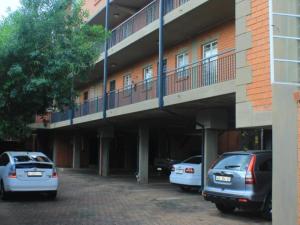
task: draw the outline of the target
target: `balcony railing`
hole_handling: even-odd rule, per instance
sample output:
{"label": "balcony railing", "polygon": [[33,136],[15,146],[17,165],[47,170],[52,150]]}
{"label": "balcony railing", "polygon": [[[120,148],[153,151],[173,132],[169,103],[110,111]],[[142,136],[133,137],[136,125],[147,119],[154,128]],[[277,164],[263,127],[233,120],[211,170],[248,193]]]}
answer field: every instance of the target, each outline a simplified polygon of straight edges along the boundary
{"label": "balcony railing", "polygon": [[[159,0],[154,0],[149,4],[136,13],[132,16],[116,27],[111,31],[111,37],[110,37],[108,46],[110,48],[119,43],[128,37],[145,27],[159,18]],[[172,11],[185,3],[189,1],[190,0],[164,0],[164,14],[166,14]]]}
{"label": "balcony railing", "polygon": [[[236,73],[235,74],[236,56],[232,50],[200,61],[181,68],[169,71],[165,74],[164,83],[164,95],[166,96],[199,88],[235,79]],[[156,98],[158,97],[158,81],[156,77],[131,85],[119,90],[113,91],[107,94],[107,110],[112,109]],[[97,98],[90,100],[76,106],[74,112],[74,118],[75,118],[103,111],[103,97],[97,97]],[[64,112],[56,112],[52,114],[51,121],[53,123],[70,119],[71,113],[67,108]]]}

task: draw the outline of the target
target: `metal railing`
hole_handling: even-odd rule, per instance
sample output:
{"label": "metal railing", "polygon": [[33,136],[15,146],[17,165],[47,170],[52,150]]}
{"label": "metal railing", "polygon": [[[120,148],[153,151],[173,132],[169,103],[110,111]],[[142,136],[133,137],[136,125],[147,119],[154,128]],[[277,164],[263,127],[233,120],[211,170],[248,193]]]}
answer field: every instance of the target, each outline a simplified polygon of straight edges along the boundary
{"label": "metal railing", "polygon": [[74,111],[74,118],[75,118],[91,114],[104,111],[103,110],[103,98],[101,97],[95,97],[97,98],[90,99],[86,101],[82,102],[84,103],[78,104],[76,105]]}
{"label": "metal railing", "polygon": [[[108,42],[108,47],[110,48],[119,43],[128,37],[145,27],[149,24],[155,21],[159,18],[159,0],[154,0],[149,4],[127,19],[116,27],[111,31],[111,35]],[[164,0],[164,13],[166,14],[172,11],[185,3],[189,1],[190,0]]]}
{"label": "metal railing", "polygon": [[[192,64],[166,72],[164,80],[164,95],[166,96],[178,93],[223,82],[235,79],[236,75],[236,53],[232,50],[202,60]],[[124,88],[109,92],[107,95],[107,110],[112,109],[156,98],[158,97],[158,79],[156,77],[142,81],[138,83],[130,85]],[[75,118],[103,111],[103,97],[97,97],[76,106],[74,110],[74,118]],[[66,109],[64,112],[56,112],[52,114],[51,121],[53,123],[71,119],[71,110]]]}
{"label": "metal railing", "polygon": [[193,64],[167,72],[165,79],[165,91],[164,95],[169,95],[185,91],[210,85],[223,82],[229,80],[235,79],[235,61],[236,54],[232,51],[224,53],[207,58]]}
{"label": "metal railing", "polygon": [[157,79],[155,78],[151,78],[135,84],[133,84],[129,86],[119,90],[108,93],[107,109],[111,109],[119,107],[136,103],[147,100],[152,99],[157,97]]}
{"label": "metal railing", "polygon": [[68,120],[71,118],[71,113],[72,113],[70,109],[66,108],[64,111],[54,112],[52,113],[51,118],[51,123],[55,123],[63,121]]}

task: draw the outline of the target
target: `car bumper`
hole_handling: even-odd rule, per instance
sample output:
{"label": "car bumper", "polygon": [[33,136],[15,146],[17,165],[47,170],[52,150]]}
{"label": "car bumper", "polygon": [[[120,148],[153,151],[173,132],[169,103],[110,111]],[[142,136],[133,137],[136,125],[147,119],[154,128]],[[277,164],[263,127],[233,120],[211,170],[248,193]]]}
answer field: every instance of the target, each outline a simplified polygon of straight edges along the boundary
{"label": "car bumper", "polygon": [[257,210],[261,209],[262,205],[263,205],[263,201],[256,201],[252,199],[248,196],[237,195],[227,194],[223,194],[205,191],[204,190],[203,195],[205,200],[210,201],[214,203],[225,203],[225,204],[234,206],[240,208],[246,208],[257,209]]}
{"label": "car bumper", "polygon": [[58,188],[58,179],[56,178],[52,178],[44,181],[23,181],[16,179],[8,179],[7,182],[6,187],[6,191],[11,192],[21,192],[48,191],[56,191]]}
{"label": "car bumper", "polygon": [[201,186],[201,178],[199,177],[186,177],[178,175],[171,175],[169,179],[170,179],[170,183],[181,185],[194,186]]}

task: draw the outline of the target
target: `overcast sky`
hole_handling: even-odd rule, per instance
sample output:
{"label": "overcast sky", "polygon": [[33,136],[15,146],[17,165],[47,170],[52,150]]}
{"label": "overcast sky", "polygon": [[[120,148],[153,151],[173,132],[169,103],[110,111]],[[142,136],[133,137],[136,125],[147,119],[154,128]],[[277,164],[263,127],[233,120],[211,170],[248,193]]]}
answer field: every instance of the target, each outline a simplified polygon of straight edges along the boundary
{"label": "overcast sky", "polygon": [[14,10],[20,5],[19,0],[0,0],[0,17],[8,15],[7,14],[6,12],[8,7],[10,7],[12,11]]}

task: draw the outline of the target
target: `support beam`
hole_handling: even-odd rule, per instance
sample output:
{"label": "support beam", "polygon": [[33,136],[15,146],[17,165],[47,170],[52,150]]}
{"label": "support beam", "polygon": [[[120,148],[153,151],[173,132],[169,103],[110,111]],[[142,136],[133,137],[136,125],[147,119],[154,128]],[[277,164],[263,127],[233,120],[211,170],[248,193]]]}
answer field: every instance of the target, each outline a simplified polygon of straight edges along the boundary
{"label": "support beam", "polygon": [[[204,175],[206,176],[208,172],[209,168],[213,162],[213,161],[217,159],[218,155],[217,156],[218,150],[218,131],[213,129],[205,129],[204,152]],[[206,179],[204,179],[204,186],[206,186]]]}
{"label": "support beam", "polygon": [[74,135],[73,140],[73,160],[72,167],[78,169],[76,168],[80,168],[80,155],[81,141],[81,137],[78,135]]}
{"label": "support beam", "polygon": [[100,168],[99,175],[102,176],[107,177],[109,174],[109,159],[110,145],[111,139],[109,138],[101,138],[100,141],[100,157],[99,170]]}
{"label": "support beam", "polygon": [[[106,117],[107,101],[107,85],[108,67],[108,43],[109,39],[106,39],[105,41],[104,58],[104,65],[103,82],[103,119],[107,118]],[[106,7],[105,24],[105,28],[107,32],[109,29],[109,13],[110,9],[109,8],[110,4],[110,0],[107,0],[106,3]]]}
{"label": "support beam", "polygon": [[140,127],[139,132],[139,166],[138,179],[137,179],[139,183],[143,184],[147,184],[148,182],[148,173],[149,155],[149,128],[144,127]]}
{"label": "support beam", "polygon": [[114,137],[114,132],[113,127],[108,127],[100,130],[98,132],[100,138],[99,155],[99,175],[105,177],[109,175],[109,158],[110,152],[111,142]]}
{"label": "support beam", "polygon": [[159,75],[158,73],[159,81],[159,108],[163,108],[164,102],[163,104],[164,86],[164,73],[163,69],[164,51],[164,30],[163,32],[164,26],[164,0],[160,0],[159,11]]}

